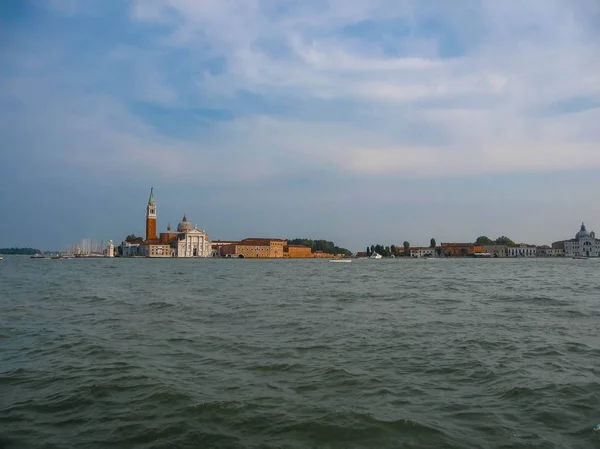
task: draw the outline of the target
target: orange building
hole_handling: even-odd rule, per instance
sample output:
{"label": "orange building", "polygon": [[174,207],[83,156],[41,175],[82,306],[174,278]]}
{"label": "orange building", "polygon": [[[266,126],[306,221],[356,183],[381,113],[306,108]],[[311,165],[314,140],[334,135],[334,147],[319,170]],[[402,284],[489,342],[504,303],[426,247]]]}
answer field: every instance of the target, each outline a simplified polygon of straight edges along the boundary
{"label": "orange building", "polygon": [[225,257],[252,258],[283,258],[285,241],[280,239],[256,238],[247,238],[239,242],[235,242],[230,244],[221,246],[221,255]]}
{"label": "orange building", "polygon": [[285,245],[284,248],[284,257],[289,258],[313,258],[314,256],[311,248],[306,246],[300,245]]}
{"label": "orange building", "polygon": [[475,251],[474,252],[475,245],[472,243],[441,243],[442,252],[452,257],[463,257],[473,255]]}

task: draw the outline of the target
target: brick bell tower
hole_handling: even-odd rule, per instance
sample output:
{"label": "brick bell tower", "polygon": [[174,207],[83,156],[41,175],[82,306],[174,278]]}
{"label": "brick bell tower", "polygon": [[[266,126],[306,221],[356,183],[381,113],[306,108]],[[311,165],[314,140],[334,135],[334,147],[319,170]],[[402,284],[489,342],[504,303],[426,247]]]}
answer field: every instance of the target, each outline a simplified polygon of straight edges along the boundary
{"label": "brick bell tower", "polygon": [[156,225],[156,207],[154,198],[153,193],[153,188],[151,188],[149,200],[147,205],[146,224],[146,241],[157,240]]}

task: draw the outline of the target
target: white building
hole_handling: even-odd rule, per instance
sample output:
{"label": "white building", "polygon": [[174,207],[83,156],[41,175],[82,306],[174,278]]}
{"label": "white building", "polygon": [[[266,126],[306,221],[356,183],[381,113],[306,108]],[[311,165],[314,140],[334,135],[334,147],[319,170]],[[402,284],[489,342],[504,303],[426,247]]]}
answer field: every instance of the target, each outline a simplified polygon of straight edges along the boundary
{"label": "white building", "polygon": [[413,248],[409,248],[409,251],[410,257],[416,258],[429,257],[437,257],[436,247],[415,247]]}
{"label": "white building", "polygon": [[185,214],[182,220],[177,227],[177,237],[175,251],[175,257],[187,258],[192,257],[212,257],[212,246],[207,233],[198,229],[197,226],[193,227],[187,220]]}
{"label": "white building", "polygon": [[529,245],[521,243],[516,245],[511,245],[507,247],[507,257],[537,257],[537,247],[534,245]]}
{"label": "white building", "polygon": [[115,249],[114,244],[112,240],[109,240],[107,246],[104,251],[104,255],[107,257],[112,258],[114,257],[114,251]]}
{"label": "white building", "polygon": [[537,246],[537,256],[540,257],[560,257],[564,256],[564,250],[559,248],[555,248],[545,245],[541,246]]}
{"label": "white building", "polygon": [[595,238],[595,233],[587,231],[583,222],[580,229],[580,231],[576,234],[574,239],[564,241],[564,255],[567,257],[596,257],[600,256],[600,240]]}

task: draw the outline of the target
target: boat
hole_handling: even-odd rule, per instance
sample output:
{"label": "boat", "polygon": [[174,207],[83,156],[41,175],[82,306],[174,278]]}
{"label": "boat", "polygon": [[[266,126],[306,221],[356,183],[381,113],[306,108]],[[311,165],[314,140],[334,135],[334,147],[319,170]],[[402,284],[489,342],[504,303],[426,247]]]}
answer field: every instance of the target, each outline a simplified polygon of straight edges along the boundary
{"label": "boat", "polygon": [[349,263],[353,261],[350,259],[330,259],[330,262],[343,263]]}
{"label": "boat", "polygon": [[33,255],[29,258],[36,259],[45,259],[46,257],[41,254],[34,254],[36,255]]}
{"label": "boat", "polygon": [[373,259],[382,259],[383,256],[377,253],[378,252],[373,252],[373,254],[368,258]]}
{"label": "boat", "polygon": [[3,260],[3,259],[0,255],[0,261]]}
{"label": "boat", "polygon": [[581,256],[574,256],[573,259],[582,260],[587,260],[588,258],[589,257]]}

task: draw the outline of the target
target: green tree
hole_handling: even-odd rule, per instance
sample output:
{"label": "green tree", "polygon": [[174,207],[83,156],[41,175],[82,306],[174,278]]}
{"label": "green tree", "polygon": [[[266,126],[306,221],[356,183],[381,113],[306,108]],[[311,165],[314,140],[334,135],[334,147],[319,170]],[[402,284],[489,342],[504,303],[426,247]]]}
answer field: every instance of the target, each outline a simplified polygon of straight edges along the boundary
{"label": "green tree", "polygon": [[509,238],[505,236],[500,236],[502,237],[497,238],[495,242],[499,245],[515,245],[515,242],[513,241]]}
{"label": "green tree", "polygon": [[366,253],[368,258],[369,256],[370,258],[371,252],[371,251],[369,247],[367,247]]}
{"label": "green tree", "polygon": [[288,240],[288,243],[294,245],[301,245],[309,247],[313,252],[318,251],[322,251],[329,254],[342,254],[348,256],[352,254],[348,249],[336,246],[334,242],[325,240],[316,240],[308,239],[297,238]]}
{"label": "green tree", "polygon": [[143,242],[143,238],[142,237],[138,237],[134,234],[131,234],[126,237],[125,241],[129,243],[139,243]]}
{"label": "green tree", "polygon": [[9,255],[27,255],[42,254],[42,251],[38,249],[30,248],[18,248],[15,247],[11,248],[0,248],[0,254]]}
{"label": "green tree", "polygon": [[404,257],[409,256],[410,243],[408,241],[404,241],[403,243],[404,253]]}
{"label": "green tree", "polygon": [[390,251],[392,255],[396,256],[397,254],[397,250],[396,246],[392,244],[390,247]]}
{"label": "green tree", "polygon": [[435,238],[431,238],[430,242],[430,246],[431,248],[435,248],[436,246],[436,242]]}
{"label": "green tree", "polygon": [[495,242],[486,236],[481,236],[476,239],[475,243],[479,245],[491,245]]}

